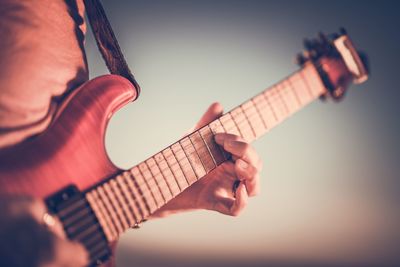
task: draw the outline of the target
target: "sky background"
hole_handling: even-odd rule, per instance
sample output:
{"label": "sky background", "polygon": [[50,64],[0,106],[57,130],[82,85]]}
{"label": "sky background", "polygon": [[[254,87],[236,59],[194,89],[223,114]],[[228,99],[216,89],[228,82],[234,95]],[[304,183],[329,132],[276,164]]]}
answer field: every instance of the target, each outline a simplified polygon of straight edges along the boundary
{"label": "sky background", "polygon": [[[256,149],[264,161],[264,169],[261,175],[261,194],[250,201],[247,209],[237,218],[228,217],[209,211],[194,212],[148,222],[139,230],[131,230],[121,238],[117,254],[117,266],[360,266],[394,266],[400,264],[400,177],[399,173],[400,135],[399,78],[400,43],[398,7],[394,1],[118,1],[103,1],[104,6],[126,57],[142,89],[140,98],[114,115],[108,129],[106,143],[110,157],[121,168],[130,168],[177,140],[193,126],[211,102],[220,101],[227,111],[299,68],[293,63],[294,56],[302,50],[302,39],[314,37],[320,30],[330,34],[344,26],[358,48],[369,54],[372,75],[365,84],[351,87],[342,103],[316,101],[254,143]],[[87,39],[87,49],[91,78],[107,72],[90,33]]]}

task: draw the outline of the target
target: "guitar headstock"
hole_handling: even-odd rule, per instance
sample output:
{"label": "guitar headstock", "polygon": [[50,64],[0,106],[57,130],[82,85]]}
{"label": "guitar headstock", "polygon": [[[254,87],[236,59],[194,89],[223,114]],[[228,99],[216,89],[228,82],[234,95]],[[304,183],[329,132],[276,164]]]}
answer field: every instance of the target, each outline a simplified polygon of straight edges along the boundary
{"label": "guitar headstock", "polygon": [[366,55],[357,51],[349,37],[344,29],[341,29],[339,33],[329,35],[319,34],[318,38],[310,40],[307,39],[304,41],[305,51],[297,56],[297,62],[302,65],[311,63],[316,67],[325,86],[329,95],[336,100],[340,100],[344,95],[348,87],[352,83],[358,84],[367,80],[369,72],[368,67],[368,63]]}

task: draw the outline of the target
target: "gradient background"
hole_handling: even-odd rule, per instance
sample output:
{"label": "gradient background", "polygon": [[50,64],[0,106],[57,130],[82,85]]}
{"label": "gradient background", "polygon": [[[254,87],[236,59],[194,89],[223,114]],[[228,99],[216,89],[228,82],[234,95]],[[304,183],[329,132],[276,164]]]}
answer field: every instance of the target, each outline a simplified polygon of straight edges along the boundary
{"label": "gradient background", "polygon": [[[131,230],[121,238],[117,255],[117,266],[385,266],[400,265],[400,181],[399,176],[400,128],[399,87],[397,82],[400,56],[399,9],[392,1],[143,1],[102,1],[127,58],[143,90],[139,100],[118,112],[111,121],[107,135],[107,147],[111,157],[118,166],[129,168],[175,141],[192,127],[211,102],[220,101],[227,110],[239,104],[297,69],[292,59],[302,48],[302,38],[315,36],[319,30],[330,33],[344,25],[359,48],[368,52],[371,64],[372,74],[366,84],[352,87],[344,101],[338,104],[316,101],[253,144],[264,161],[261,194],[250,202],[248,207],[240,217],[234,218],[207,211],[194,212],[148,222],[138,231]],[[92,78],[107,72],[90,33],[86,42]]]}

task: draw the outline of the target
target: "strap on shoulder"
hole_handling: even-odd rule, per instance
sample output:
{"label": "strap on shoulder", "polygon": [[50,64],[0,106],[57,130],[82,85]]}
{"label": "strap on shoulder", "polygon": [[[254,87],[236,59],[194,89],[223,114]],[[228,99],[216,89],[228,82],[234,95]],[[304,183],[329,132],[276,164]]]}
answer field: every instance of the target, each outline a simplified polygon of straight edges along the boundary
{"label": "strap on shoulder", "polygon": [[135,88],[137,93],[136,98],[139,96],[140,91],[140,87],[130,70],[124,57],[121,50],[117,40],[100,1],[98,0],[84,0],[86,11],[98,48],[100,51],[105,62],[107,67],[111,74],[116,74],[121,76],[127,79],[132,83]]}

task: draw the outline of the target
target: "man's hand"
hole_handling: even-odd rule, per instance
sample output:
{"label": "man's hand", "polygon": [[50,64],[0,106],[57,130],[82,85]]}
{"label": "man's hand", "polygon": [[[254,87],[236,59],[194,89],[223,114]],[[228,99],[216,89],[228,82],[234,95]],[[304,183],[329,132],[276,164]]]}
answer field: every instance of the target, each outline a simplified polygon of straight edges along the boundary
{"label": "man's hand", "polygon": [[[197,209],[205,209],[217,211],[227,215],[236,216],[243,210],[247,203],[248,197],[257,195],[259,190],[259,173],[262,167],[262,163],[254,148],[241,138],[232,134],[222,133],[215,134],[215,141],[226,151],[232,155],[232,161],[228,161],[222,164],[187,189],[153,214],[152,217],[163,217],[173,213]],[[196,126],[195,130],[209,123],[222,115],[222,106],[218,103],[214,103],[208,109]],[[235,187],[239,183],[236,181],[240,181],[239,186]]]}

